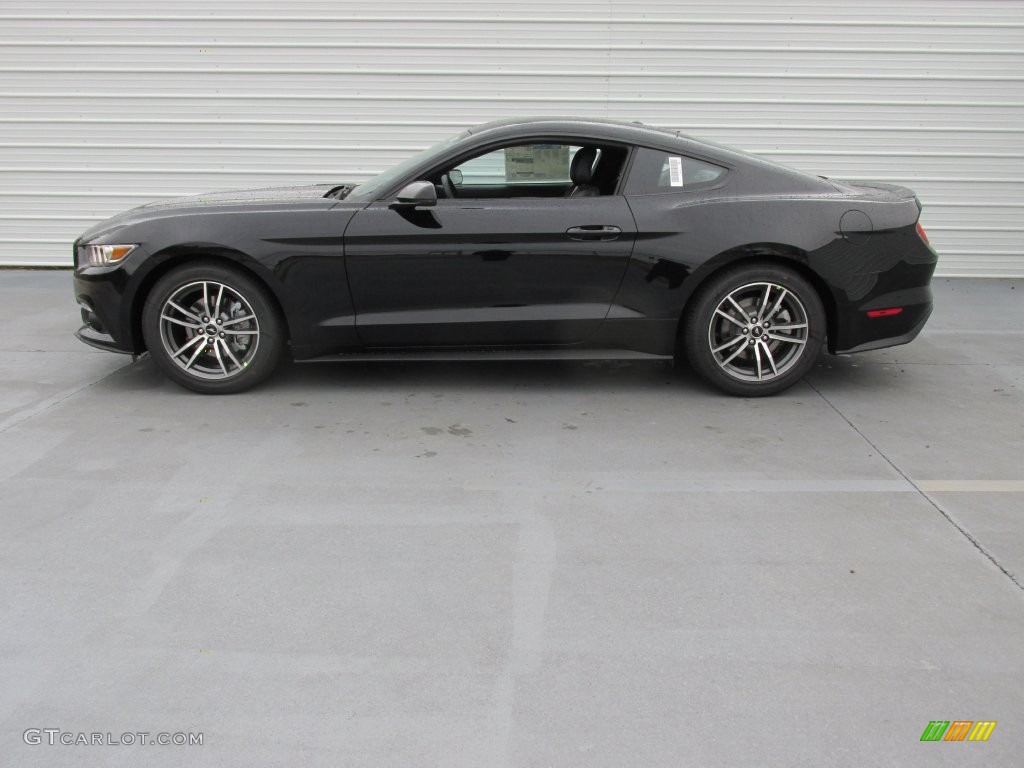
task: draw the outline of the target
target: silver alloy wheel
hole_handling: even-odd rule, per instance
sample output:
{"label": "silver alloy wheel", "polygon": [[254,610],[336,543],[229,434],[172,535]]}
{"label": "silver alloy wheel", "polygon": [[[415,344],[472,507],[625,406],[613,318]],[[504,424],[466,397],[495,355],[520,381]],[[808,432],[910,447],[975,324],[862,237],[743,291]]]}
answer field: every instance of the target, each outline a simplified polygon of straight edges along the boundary
{"label": "silver alloy wheel", "polygon": [[169,358],[188,375],[207,380],[222,380],[238,375],[250,364],[259,346],[260,332],[257,318],[248,300],[237,290],[223,283],[212,281],[196,281],[178,288],[165,302],[160,313],[160,336]]}
{"label": "silver alloy wheel", "polygon": [[806,310],[797,296],[791,291],[776,283],[756,282],[747,284],[730,292],[720,303],[712,315],[708,330],[709,349],[718,366],[734,379],[749,382],[760,382],[775,379],[789,371],[803,355],[809,336],[809,328]]}

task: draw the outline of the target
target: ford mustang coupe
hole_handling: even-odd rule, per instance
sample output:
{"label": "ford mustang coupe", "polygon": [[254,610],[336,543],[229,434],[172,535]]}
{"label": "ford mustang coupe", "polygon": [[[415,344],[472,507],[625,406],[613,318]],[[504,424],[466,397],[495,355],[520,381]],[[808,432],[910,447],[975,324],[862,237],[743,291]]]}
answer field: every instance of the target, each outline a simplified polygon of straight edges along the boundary
{"label": "ford mustang coupe", "polygon": [[363,184],[320,185],[209,194],[145,205],[98,224],[74,242],[74,287],[84,323],[76,336],[92,346],[135,355],[147,351],[171,380],[200,393],[232,393],[251,387],[270,375],[286,350],[297,360],[457,357],[685,358],[700,376],[731,395],[758,396],[780,392],[802,378],[822,351],[847,353],[907,343],[918,334],[932,310],[930,280],[938,259],[918,221],[921,207],[912,190],[886,184],[840,181],[808,175],[729,148],[637,123],[573,118],[490,122],[435,145]]}

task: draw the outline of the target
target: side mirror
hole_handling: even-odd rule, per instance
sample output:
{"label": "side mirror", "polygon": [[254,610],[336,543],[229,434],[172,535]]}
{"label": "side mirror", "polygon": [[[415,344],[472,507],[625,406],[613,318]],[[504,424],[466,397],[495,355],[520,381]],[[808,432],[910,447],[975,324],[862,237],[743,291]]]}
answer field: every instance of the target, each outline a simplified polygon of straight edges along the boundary
{"label": "side mirror", "polygon": [[410,205],[415,206],[432,206],[437,204],[437,195],[435,187],[432,182],[420,180],[412,182],[408,184],[399,191],[397,195],[397,204],[404,206]]}
{"label": "side mirror", "polygon": [[453,169],[448,172],[449,178],[454,186],[458,186],[462,184],[464,179],[462,171],[458,169]]}

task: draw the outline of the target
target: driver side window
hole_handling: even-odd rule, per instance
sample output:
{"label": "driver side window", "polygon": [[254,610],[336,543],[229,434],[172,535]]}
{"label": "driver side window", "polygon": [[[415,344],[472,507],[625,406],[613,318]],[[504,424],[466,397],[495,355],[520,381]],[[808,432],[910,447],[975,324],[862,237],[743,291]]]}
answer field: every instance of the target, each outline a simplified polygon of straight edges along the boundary
{"label": "driver side window", "polygon": [[[498,148],[464,161],[440,175],[438,182],[444,197],[466,198],[561,197],[572,196],[577,187],[572,178],[573,162],[579,152],[586,150],[586,159],[580,158],[583,163],[588,165],[587,181],[595,187],[594,194],[612,194],[626,154],[625,150],[612,147],[581,146],[576,144],[552,142],[532,142]],[[602,187],[599,179],[607,179]]]}
{"label": "driver side window", "polygon": [[485,186],[522,184],[570,184],[570,167],[573,156],[581,147],[562,144],[527,144],[498,149],[467,161],[457,167],[454,181],[469,192],[473,186]]}

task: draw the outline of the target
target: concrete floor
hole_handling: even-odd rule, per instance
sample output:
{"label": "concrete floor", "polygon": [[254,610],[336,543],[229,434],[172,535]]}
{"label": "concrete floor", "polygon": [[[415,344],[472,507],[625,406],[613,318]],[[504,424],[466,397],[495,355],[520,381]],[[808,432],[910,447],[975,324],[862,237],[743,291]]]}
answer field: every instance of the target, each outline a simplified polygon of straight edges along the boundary
{"label": "concrete floor", "polygon": [[[0,474],[3,498],[0,555],[0,764],[15,766],[609,766],[1020,766],[1024,734],[1024,283],[938,281],[936,314],[922,337],[907,348],[822,360],[807,382],[772,400],[727,399],[660,363],[387,363],[290,366],[267,386],[248,394],[217,398],[192,395],[163,380],[151,364],[88,349],[72,338],[77,317],[67,272],[0,272]],[[57,728],[69,733],[202,732],[204,746],[29,746],[21,738],[27,728]],[[922,731],[932,719],[999,721],[988,743],[920,743]]]}

